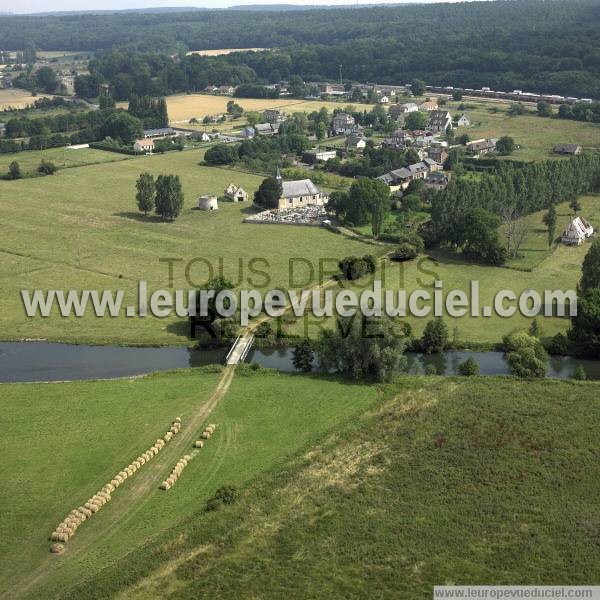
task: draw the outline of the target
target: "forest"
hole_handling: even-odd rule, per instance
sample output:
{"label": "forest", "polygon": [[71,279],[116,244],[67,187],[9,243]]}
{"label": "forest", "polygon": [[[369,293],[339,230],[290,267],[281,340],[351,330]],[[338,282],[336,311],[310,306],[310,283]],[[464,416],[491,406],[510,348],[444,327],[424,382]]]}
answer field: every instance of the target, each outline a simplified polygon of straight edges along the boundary
{"label": "forest", "polygon": [[[97,70],[105,80],[112,81],[120,74],[125,76],[124,88],[140,73],[133,67],[143,65],[142,73],[163,89],[151,90],[149,81],[133,90],[138,94],[197,89],[202,84],[271,82],[295,74],[306,80],[338,79],[340,64],[345,80],[405,83],[418,76],[433,85],[450,85],[476,88],[487,86],[501,90],[521,89],[586,97],[600,97],[600,6],[596,0],[511,0],[507,1],[290,11],[253,11],[231,10],[163,13],[127,13],[94,15],[78,14],[40,17],[30,16],[0,16],[0,36],[5,50],[20,50],[32,43],[44,50],[92,50],[97,52]],[[232,54],[225,57],[165,60],[177,52],[182,58],[187,50],[231,47],[271,47],[277,51]],[[124,50],[120,64],[108,52],[120,48]],[[119,71],[108,69],[108,62]]]}

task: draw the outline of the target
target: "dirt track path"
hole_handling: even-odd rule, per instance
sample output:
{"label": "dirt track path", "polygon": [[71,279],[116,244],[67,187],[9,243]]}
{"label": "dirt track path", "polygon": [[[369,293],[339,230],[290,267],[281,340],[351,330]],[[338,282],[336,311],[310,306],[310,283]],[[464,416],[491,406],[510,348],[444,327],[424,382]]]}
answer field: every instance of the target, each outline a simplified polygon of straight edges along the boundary
{"label": "dirt track path", "polygon": [[[82,526],[87,529],[94,529],[94,535],[86,535],[84,539],[75,537],[72,542],[66,545],[65,557],[67,561],[71,557],[76,560],[79,555],[93,545],[97,545],[111,536],[114,529],[122,526],[144,509],[150,497],[148,491],[157,488],[181,456],[192,451],[192,444],[198,437],[210,415],[228,391],[235,373],[235,365],[226,366],[211,396],[200,404],[190,420],[182,425],[180,433],[175,436],[154,459],[145,465],[115,493],[114,500],[102,510],[102,529],[92,520]],[[55,572],[57,557],[49,553],[44,561],[24,579],[16,580],[10,589],[1,590],[0,598],[20,598],[32,591],[50,574]],[[230,432],[224,432],[224,444],[230,445]],[[152,444],[153,440],[148,440],[148,447]]]}

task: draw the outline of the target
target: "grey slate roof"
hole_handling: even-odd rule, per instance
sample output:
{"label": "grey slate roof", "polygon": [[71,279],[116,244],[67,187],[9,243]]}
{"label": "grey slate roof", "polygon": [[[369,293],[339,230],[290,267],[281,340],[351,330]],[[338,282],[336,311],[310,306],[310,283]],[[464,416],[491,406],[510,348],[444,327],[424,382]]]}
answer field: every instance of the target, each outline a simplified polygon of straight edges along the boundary
{"label": "grey slate roof", "polygon": [[281,184],[283,189],[282,194],[282,198],[291,198],[303,196],[310,196],[320,194],[320,191],[310,179],[303,179],[305,180],[285,181]]}

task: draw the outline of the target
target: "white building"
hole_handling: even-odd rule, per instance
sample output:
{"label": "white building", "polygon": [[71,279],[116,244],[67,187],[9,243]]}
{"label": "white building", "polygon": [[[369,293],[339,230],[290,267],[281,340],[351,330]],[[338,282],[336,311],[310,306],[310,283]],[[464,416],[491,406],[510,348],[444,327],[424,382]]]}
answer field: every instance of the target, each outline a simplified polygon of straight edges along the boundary
{"label": "white building", "polygon": [[224,191],[224,195],[229,198],[234,202],[243,202],[248,200],[248,194],[243,188],[239,187],[232,183],[230,183],[228,187]]}
{"label": "white building", "polygon": [[212,195],[203,195],[198,200],[198,209],[200,210],[209,211],[218,210],[218,206],[217,197]]}
{"label": "white building", "polygon": [[146,138],[144,139],[139,139],[134,142],[133,146],[134,152],[142,152],[149,153],[153,151],[155,146],[154,139],[150,138]]}
{"label": "white building", "polygon": [[561,241],[567,245],[581,245],[587,238],[591,237],[594,231],[592,226],[582,217],[577,217],[571,221],[571,222],[563,234]]}
{"label": "white building", "polygon": [[282,210],[307,206],[312,205],[323,206],[329,198],[309,179],[290,181],[282,181],[280,177],[278,178],[282,186],[282,193],[278,203],[278,209]]}

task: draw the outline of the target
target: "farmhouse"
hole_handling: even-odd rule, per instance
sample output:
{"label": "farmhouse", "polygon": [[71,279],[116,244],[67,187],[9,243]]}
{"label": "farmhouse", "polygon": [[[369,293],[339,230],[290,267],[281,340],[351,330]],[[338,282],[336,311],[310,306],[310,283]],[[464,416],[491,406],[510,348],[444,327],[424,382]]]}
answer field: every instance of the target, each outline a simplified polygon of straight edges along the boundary
{"label": "farmhouse", "polygon": [[348,136],[345,141],[345,146],[347,150],[351,150],[362,151],[366,146],[366,141],[364,138],[357,136]]}
{"label": "farmhouse", "polygon": [[332,122],[332,128],[335,135],[339,135],[343,134],[348,135],[352,135],[358,133],[359,129],[359,125],[356,125],[355,119],[353,116],[346,113],[339,113],[333,117]]}
{"label": "farmhouse", "polygon": [[448,175],[439,171],[431,172],[427,177],[424,182],[425,188],[430,189],[439,190],[444,189],[448,186],[449,180]]}
{"label": "farmhouse", "polygon": [[434,132],[444,132],[452,128],[452,119],[450,113],[446,111],[432,110],[430,114],[429,122],[431,130]]}
{"label": "farmhouse", "polygon": [[146,138],[144,139],[139,139],[134,142],[133,147],[135,152],[144,152],[148,153],[153,151],[155,146],[154,139],[150,138]]}
{"label": "farmhouse", "polygon": [[306,151],[303,155],[303,159],[306,163],[313,164],[319,161],[325,162],[332,159],[337,157],[337,153],[336,150],[331,150],[311,149],[313,150]]}
{"label": "farmhouse", "polygon": [[232,183],[230,183],[228,187],[224,191],[224,195],[229,198],[234,202],[243,202],[248,200],[248,194],[243,188],[239,187]]}
{"label": "farmhouse", "polygon": [[198,210],[211,211],[218,209],[218,204],[217,197],[212,195],[203,195],[198,200]]}
{"label": "farmhouse", "polygon": [[470,126],[471,122],[469,117],[466,114],[462,114],[457,120],[457,127],[461,127]]}
{"label": "farmhouse", "polygon": [[440,164],[444,164],[448,158],[449,154],[446,147],[440,146],[432,146],[427,150],[427,154],[429,158]]}
{"label": "farmhouse", "polygon": [[414,138],[410,134],[410,133],[404,130],[398,129],[392,133],[390,137],[383,140],[382,144],[394,148],[398,148],[402,149],[410,142],[414,141]]}
{"label": "farmhouse", "polygon": [[594,231],[592,226],[582,217],[577,217],[572,220],[563,234],[561,239],[564,244],[569,245],[579,245],[592,235]]}
{"label": "farmhouse", "polygon": [[583,150],[581,146],[577,144],[559,144],[554,147],[553,151],[555,154],[568,155],[579,155]]}
{"label": "farmhouse", "polygon": [[281,182],[282,188],[282,193],[278,203],[278,210],[283,210],[311,205],[323,206],[327,201],[327,196],[309,179],[289,181],[282,181],[279,172],[277,178]]}
{"label": "farmhouse", "polygon": [[389,107],[389,113],[393,118],[397,119],[404,116],[409,113],[418,111],[419,108],[417,104],[413,103],[407,103],[403,104],[396,104]]}
{"label": "farmhouse", "polygon": [[472,155],[479,156],[486,154],[490,152],[494,152],[496,148],[496,139],[490,139],[489,140],[483,139],[479,139],[468,143],[466,146],[468,153]]}

